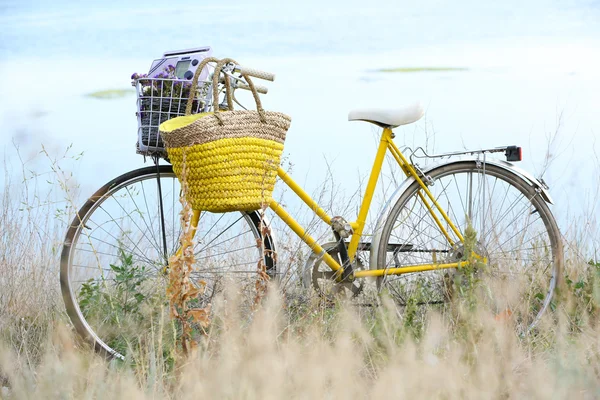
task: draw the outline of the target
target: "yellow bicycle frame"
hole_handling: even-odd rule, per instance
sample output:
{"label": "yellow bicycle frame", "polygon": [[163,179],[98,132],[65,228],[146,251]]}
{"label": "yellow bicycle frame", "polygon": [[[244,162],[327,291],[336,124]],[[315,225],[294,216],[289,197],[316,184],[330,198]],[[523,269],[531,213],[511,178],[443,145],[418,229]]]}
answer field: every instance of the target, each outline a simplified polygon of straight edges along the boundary
{"label": "yellow bicycle frame", "polygon": [[[456,243],[451,234],[452,231],[460,243],[464,242],[464,238],[456,226],[436,200],[413,166],[407,160],[392,140],[394,135],[390,128],[384,128],[375,159],[362,202],[356,221],[349,223],[353,230],[348,249],[348,255],[351,261],[355,258],[361,236],[365,225],[368,212],[385,157],[388,149],[408,178],[412,177],[419,185],[421,189],[418,193],[419,198],[426,206],[434,221],[448,241],[451,247]],[[325,263],[333,270],[338,272],[338,279],[342,276],[342,266],[322,248],[286,210],[273,199],[268,206],[316,253],[322,255]],[[407,273],[449,268],[460,268],[467,262],[454,262],[456,263],[410,265],[399,268],[372,269],[363,271],[355,271],[352,277],[357,278],[371,276],[396,275]],[[321,219],[327,224],[331,224],[331,217],[280,167],[277,175]],[[450,233],[445,227],[450,227]],[[443,224],[442,220],[447,224]]]}

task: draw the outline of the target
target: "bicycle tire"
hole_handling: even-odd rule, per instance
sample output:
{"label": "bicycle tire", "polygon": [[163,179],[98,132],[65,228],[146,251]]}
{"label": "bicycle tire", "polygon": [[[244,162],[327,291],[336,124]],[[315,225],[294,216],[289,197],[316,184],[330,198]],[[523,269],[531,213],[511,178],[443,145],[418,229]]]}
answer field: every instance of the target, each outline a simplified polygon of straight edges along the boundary
{"label": "bicycle tire", "polygon": [[[168,307],[165,293],[167,280],[164,243],[167,242],[167,260],[179,247],[178,241],[181,230],[178,216],[181,208],[179,183],[170,164],[143,168],[125,173],[104,185],[91,196],[80,210],[67,230],[61,256],[60,283],[66,310],[79,336],[92,345],[97,352],[107,357],[123,359],[139,337],[152,331],[151,321],[164,317]],[[201,287],[205,284],[204,293],[193,301],[197,307],[205,306],[223,286],[225,277],[232,277],[242,290],[252,290],[256,281],[258,260],[263,259],[268,274],[272,277],[277,274],[273,255],[275,246],[270,234],[262,234],[260,229],[261,217],[257,211],[252,212],[215,214],[202,213],[194,242],[195,258],[192,281]],[[160,214],[158,176],[163,200],[163,218]],[[264,250],[258,246],[258,240],[263,240]]]}
{"label": "bicycle tire", "polygon": [[[469,219],[476,235],[475,250],[488,258],[488,265],[479,269],[485,273],[477,272],[475,279],[485,283],[484,302],[498,318],[510,318],[521,333],[529,332],[538,322],[549,305],[562,275],[563,263],[563,249],[558,226],[539,190],[519,176],[495,165],[485,164],[474,160],[445,164],[425,173],[431,180],[428,187],[436,200],[458,226],[458,230],[464,235]],[[452,248],[418,196],[421,191],[418,182],[413,182],[400,196],[391,210],[382,230],[377,257],[378,268],[385,268],[434,263],[455,262],[466,259],[464,246],[455,244]],[[378,290],[383,290],[404,306],[409,299],[417,303],[446,303],[451,296],[456,284],[453,274],[460,270],[446,269],[400,275],[386,275],[377,279]],[[387,244],[394,244],[395,251],[388,252]],[[441,225],[453,235],[447,223]],[[517,280],[529,280],[527,285]]]}

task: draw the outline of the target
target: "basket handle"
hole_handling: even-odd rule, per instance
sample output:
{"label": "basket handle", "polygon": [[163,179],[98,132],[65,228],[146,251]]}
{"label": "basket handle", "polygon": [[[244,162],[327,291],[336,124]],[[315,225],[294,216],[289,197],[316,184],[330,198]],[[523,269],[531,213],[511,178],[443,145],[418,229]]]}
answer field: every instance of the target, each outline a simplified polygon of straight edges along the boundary
{"label": "basket handle", "polygon": [[[218,100],[219,91],[218,88],[219,79],[223,68],[228,62],[234,62],[233,60],[228,58],[223,59],[218,61],[215,67],[213,75],[213,110],[215,114],[220,111],[218,105],[219,105]],[[231,85],[230,79],[228,75],[224,74],[225,87],[225,91],[227,100],[228,108],[231,112],[233,109],[233,103]]]}
{"label": "basket handle", "polygon": [[[220,111],[218,105],[218,97],[219,93],[218,86],[222,68],[228,63],[239,64],[234,60],[229,58],[225,58],[221,60],[213,57],[206,57],[201,63],[196,70],[194,75],[186,109],[186,115],[191,115],[192,103],[197,90],[198,80],[202,70],[209,62],[215,62],[217,63],[213,72],[213,108],[214,114],[218,114]],[[248,75],[241,73],[242,77],[246,80],[255,101],[257,111],[261,122],[265,123],[266,119],[258,93],[254,84]],[[224,74],[225,88],[229,110],[233,110],[232,88],[229,76]]]}
{"label": "basket handle", "polygon": [[[215,114],[219,114],[218,103],[218,81],[221,70],[225,64],[229,63],[240,64],[236,61],[229,58],[224,58],[218,62],[215,71],[219,70],[219,74],[213,74],[213,105]],[[265,124],[266,119],[258,93],[254,84],[250,77],[244,73],[241,73],[242,77],[246,80],[255,101],[257,111],[261,122]],[[229,109],[233,110],[232,90],[230,80],[230,78],[225,74],[225,89],[227,97]]]}
{"label": "basket handle", "polygon": [[197,87],[200,74],[206,65],[210,62],[218,62],[219,60],[214,57],[208,57],[203,59],[198,67],[195,72],[190,89],[188,100],[186,107],[185,115],[191,115],[193,99],[197,91]]}

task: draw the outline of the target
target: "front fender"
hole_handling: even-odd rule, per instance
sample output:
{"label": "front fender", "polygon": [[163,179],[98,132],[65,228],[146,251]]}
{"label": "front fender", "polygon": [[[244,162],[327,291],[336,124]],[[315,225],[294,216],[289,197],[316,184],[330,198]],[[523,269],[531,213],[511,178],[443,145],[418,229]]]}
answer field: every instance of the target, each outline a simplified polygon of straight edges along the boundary
{"label": "front fender", "polygon": [[[381,237],[382,230],[391,210],[402,194],[416,180],[412,177],[409,177],[397,188],[386,202],[381,212],[377,218],[371,246],[370,259],[370,269],[377,269],[377,251]],[[498,167],[524,180],[537,190],[548,204],[554,204],[548,192],[547,186],[534,177],[529,173],[509,162],[502,160],[486,160],[486,164],[490,164]],[[425,175],[440,167],[452,164],[463,163],[466,161],[483,161],[480,159],[470,157],[448,162],[438,163],[422,170]]]}

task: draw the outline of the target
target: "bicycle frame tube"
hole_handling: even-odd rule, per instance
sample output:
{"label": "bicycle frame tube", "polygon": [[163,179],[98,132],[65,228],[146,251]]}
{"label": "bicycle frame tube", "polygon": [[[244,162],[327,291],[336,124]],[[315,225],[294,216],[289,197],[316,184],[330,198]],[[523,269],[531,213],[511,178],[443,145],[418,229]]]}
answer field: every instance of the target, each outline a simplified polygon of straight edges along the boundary
{"label": "bicycle frame tube", "polygon": [[393,132],[388,128],[384,128],[382,135],[365,192],[356,222],[356,227],[353,226],[354,233],[353,234],[348,249],[348,255],[351,260],[354,260],[360,239],[362,235],[367,216],[375,190],[376,185],[378,180],[389,143],[392,143]]}
{"label": "bicycle frame tube", "polygon": [[[460,241],[464,241],[463,236],[436,200],[415,169],[402,154],[392,140],[393,132],[388,128],[384,128],[371,172],[356,221],[349,223],[352,228],[353,232],[348,248],[348,255],[351,261],[355,258],[366,220],[386,153],[388,149],[406,175],[415,179],[421,187],[418,195],[426,206],[433,219],[452,247],[455,243],[442,221],[435,213],[436,209],[450,229]],[[269,207],[317,254],[321,254],[325,263],[341,277],[342,266],[325,251],[308,232],[274,200],[270,200]],[[457,263],[416,265],[397,268],[379,269],[355,272],[353,276],[358,277],[392,275],[397,275],[406,273],[449,268],[460,268],[465,262],[455,262]],[[319,218],[331,226],[331,217],[280,167],[278,171],[278,176]]]}
{"label": "bicycle frame tube", "polygon": [[[390,151],[402,169],[408,177],[413,177],[421,187],[421,189],[431,201],[437,210],[453,232],[456,234],[460,242],[464,242],[464,238],[456,226],[450,219],[446,213],[436,200],[413,166],[406,159],[397,147],[393,141],[389,140],[388,143]],[[435,222],[446,238],[451,246],[453,246],[454,242],[440,220],[435,214],[433,209],[425,197],[422,192],[418,192],[420,200],[424,203]]]}
{"label": "bicycle frame tube", "polygon": [[309,195],[287,174],[280,166],[278,169],[278,175],[280,179],[285,182],[287,186],[291,189],[302,199],[304,203],[310,207],[313,212],[327,224],[330,225],[331,223],[331,218]]}
{"label": "bicycle frame tube", "polygon": [[399,275],[408,273],[428,271],[442,269],[460,268],[469,264],[468,260],[459,262],[442,264],[427,264],[411,266],[407,266],[399,268],[375,269],[356,271],[354,273],[354,278],[371,277],[377,277],[391,275]]}
{"label": "bicycle frame tube", "polygon": [[[349,222],[353,230],[353,234],[348,249],[348,255],[351,260],[354,259],[363,230],[368,212],[388,146],[393,134],[390,129],[384,129],[378,148],[377,153],[361,205],[356,222]],[[281,179],[301,200],[320,218],[329,225],[331,224],[331,218],[282,168],[278,168],[278,175]],[[270,207],[296,234],[316,252],[320,254],[322,249],[311,236],[307,234],[301,226],[275,201],[271,201]],[[341,267],[332,257],[331,261],[336,265],[332,266],[327,260],[329,255],[325,254],[325,261],[331,268],[337,271]]]}
{"label": "bicycle frame tube", "polygon": [[[322,255],[324,261],[332,270],[341,272],[342,269],[338,262],[325,251],[310,234],[307,233],[302,226],[281,207],[275,200],[270,200],[269,206],[312,250],[317,254]],[[316,203],[308,197],[315,205]]]}

